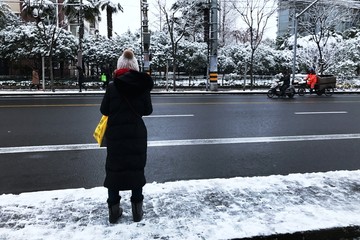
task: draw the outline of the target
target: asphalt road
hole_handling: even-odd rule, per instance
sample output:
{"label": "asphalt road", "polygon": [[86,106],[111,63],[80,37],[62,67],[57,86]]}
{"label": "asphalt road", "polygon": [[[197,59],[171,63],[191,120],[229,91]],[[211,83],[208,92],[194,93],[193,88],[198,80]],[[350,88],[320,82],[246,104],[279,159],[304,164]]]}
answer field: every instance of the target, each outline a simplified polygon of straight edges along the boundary
{"label": "asphalt road", "polygon": [[[360,95],[311,96],[297,97],[293,99],[269,99],[264,95],[153,95],[154,112],[152,116],[145,118],[149,137],[148,160],[146,172],[148,182],[160,182],[190,179],[225,178],[239,176],[263,176],[277,174],[316,172],[336,170],[352,170],[360,168]],[[105,172],[104,167],[106,150],[98,148],[83,149],[80,147],[94,144],[92,133],[101,116],[99,110],[101,96],[31,96],[27,97],[0,97],[0,193],[17,193],[44,190],[102,186]],[[22,146],[32,146],[43,150],[14,153],[5,153],[4,149],[15,149]],[[79,143],[80,150],[52,150],[46,146],[71,146]]]}

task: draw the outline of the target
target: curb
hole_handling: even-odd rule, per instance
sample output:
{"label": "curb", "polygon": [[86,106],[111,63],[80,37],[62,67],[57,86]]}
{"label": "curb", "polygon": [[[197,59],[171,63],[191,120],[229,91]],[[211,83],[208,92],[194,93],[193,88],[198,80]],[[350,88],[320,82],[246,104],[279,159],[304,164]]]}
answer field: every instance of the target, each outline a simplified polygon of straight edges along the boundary
{"label": "curb", "polygon": [[[6,91],[0,91],[0,97],[3,96],[53,96],[51,95],[58,96],[62,95],[77,96],[100,96],[104,95],[105,91],[103,90],[94,90],[96,91],[89,90],[80,92],[77,90],[72,90],[68,89],[66,90],[61,90],[53,92],[51,91],[28,91],[24,90]],[[260,90],[249,91],[251,90],[246,91],[238,90],[240,91],[235,90],[231,91],[202,91],[198,90],[182,91],[161,91],[156,89],[151,92],[151,94],[156,95],[189,95],[193,94],[212,95],[216,94],[217,96],[222,94],[226,95],[237,94],[266,94],[268,90],[258,91]]]}
{"label": "curb", "polygon": [[258,236],[250,238],[239,238],[235,240],[360,240],[360,226],[349,226],[347,227],[338,227],[330,229],[324,229],[309,231],[291,233],[271,235],[269,236]]}
{"label": "curb", "polygon": [[[103,90],[90,90],[79,92],[79,90],[65,89],[66,90],[61,90],[53,92],[49,90],[45,91],[39,90],[41,91],[17,90],[0,90],[0,97],[5,96],[49,96],[54,95],[58,96],[62,95],[79,96],[100,96],[104,95],[105,91]],[[203,90],[175,91],[164,91],[156,89],[151,92],[151,94],[156,95],[189,95],[193,94],[208,95],[242,95],[263,94],[261,95],[267,94],[267,90],[231,90],[209,91]],[[360,94],[360,91],[336,91],[333,95],[346,94]],[[299,97],[297,94],[295,97]]]}

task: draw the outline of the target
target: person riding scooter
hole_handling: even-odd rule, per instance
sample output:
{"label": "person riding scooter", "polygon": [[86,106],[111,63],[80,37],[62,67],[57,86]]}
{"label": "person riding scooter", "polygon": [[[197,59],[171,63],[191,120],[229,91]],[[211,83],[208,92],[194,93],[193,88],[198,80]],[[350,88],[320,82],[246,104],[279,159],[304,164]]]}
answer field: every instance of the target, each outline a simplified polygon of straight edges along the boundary
{"label": "person riding scooter", "polygon": [[310,88],[310,93],[313,92],[315,85],[317,81],[317,76],[314,69],[310,69],[306,78],[305,79],[307,82],[307,84]]}
{"label": "person riding scooter", "polygon": [[271,86],[267,93],[267,97],[269,98],[273,98],[275,96],[282,97],[280,98],[286,97],[293,98],[295,94],[295,88],[291,85],[290,84],[290,73],[291,72],[286,69],[281,73],[277,74],[276,73],[274,81]]}
{"label": "person riding scooter", "polygon": [[290,86],[290,76],[289,71],[285,70],[284,69],[282,77],[280,78],[279,82],[283,82],[282,86],[280,87],[281,95],[282,96],[284,96],[287,88]]}

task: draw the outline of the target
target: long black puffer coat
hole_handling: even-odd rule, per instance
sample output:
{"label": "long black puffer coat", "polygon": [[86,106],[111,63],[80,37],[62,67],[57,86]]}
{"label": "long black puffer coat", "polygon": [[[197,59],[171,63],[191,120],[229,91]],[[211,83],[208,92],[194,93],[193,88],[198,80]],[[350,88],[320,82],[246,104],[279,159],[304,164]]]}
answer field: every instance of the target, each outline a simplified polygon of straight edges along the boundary
{"label": "long black puffer coat", "polygon": [[109,83],[106,92],[102,101],[100,110],[103,115],[109,116],[105,136],[107,143],[106,174],[104,185],[106,188],[114,190],[130,190],[142,187],[146,184],[144,169],[146,164],[147,152],[147,130],[141,116],[150,115],[153,111],[150,93],[153,86],[153,80],[148,74],[131,70],[114,79],[114,81]]}

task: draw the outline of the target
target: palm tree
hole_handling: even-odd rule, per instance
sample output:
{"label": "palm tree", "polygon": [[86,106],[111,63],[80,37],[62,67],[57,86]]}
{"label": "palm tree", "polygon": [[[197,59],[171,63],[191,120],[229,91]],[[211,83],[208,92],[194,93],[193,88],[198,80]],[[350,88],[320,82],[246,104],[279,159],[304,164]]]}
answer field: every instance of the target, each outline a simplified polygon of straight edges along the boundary
{"label": "palm tree", "polygon": [[6,4],[2,2],[0,2],[0,17],[5,17],[8,12],[10,11],[10,7]]}
{"label": "palm tree", "polygon": [[64,13],[70,21],[78,20],[79,22],[83,19],[87,21],[92,24],[96,23],[100,17],[101,14],[97,6],[94,1],[87,1],[87,4],[83,4],[81,0],[68,0],[64,1],[64,10],[63,8]]}
{"label": "palm tree", "polygon": [[24,0],[22,4],[22,11],[21,13],[25,20],[32,21],[36,20],[34,21],[38,24],[48,25],[54,23],[54,22],[56,18],[55,12],[55,8],[54,4],[48,4],[41,0],[32,1],[30,0]]}
{"label": "palm tree", "polygon": [[13,25],[18,23],[19,21],[18,17],[12,12],[10,6],[7,4],[0,1],[0,29],[1,29],[8,25]]}
{"label": "palm tree", "polygon": [[93,0],[88,0],[86,4],[83,4],[83,0],[66,0],[64,3],[64,14],[68,17],[69,21],[73,21],[78,18],[79,26],[79,35],[78,58],[77,67],[78,71],[79,91],[82,92],[82,87],[84,76],[84,64],[82,55],[83,51],[82,43],[84,35],[84,20],[85,20],[92,24],[96,23],[100,17],[100,12]]}
{"label": "palm tree", "polygon": [[115,4],[110,0],[98,0],[98,6],[102,9],[100,10],[105,10],[106,8],[107,24],[107,28],[108,38],[112,38],[113,26],[112,16],[113,14],[118,12],[119,11],[123,12],[123,8],[120,4],[120,3]]}

